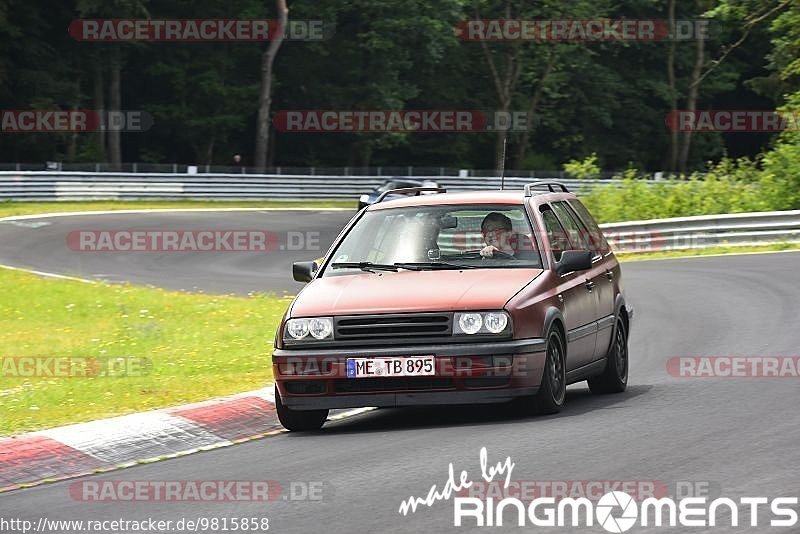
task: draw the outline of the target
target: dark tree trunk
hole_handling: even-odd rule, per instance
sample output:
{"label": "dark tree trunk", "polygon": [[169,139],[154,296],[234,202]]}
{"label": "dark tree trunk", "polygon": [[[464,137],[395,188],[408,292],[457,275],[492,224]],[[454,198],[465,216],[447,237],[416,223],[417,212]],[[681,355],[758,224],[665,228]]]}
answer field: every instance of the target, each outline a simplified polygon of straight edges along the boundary
{"label": "dark tree trunk", "polygon": [[[670,95],[670,106],[671,116],[674,120],[677,109],[677,92],[675,76],[675,59],[676,43],[674,37],[672,37],[668,46],[667,67],[667,72]],[[677,125],[673,123],[670,133],[669,171],[676,171],[678,166],[679,135]],[[669,0],[668,12],[669,28],[670,34],[674,34],[675,18],[675,0]]]}
{"label": "dark tree trunk", "polygon": [[[93,97],[94,103],[94,108],[100,117],[105,116],[105,94],[103,70],[100,64],[95,66],[94,80],[94,93]],[[100,159],[105,162],[106,154],[106,137],[105,132],[102,128],[98,128],[96,134],[97,143],[100,153]]]}
{"label": "dark tree trunk", "polygon": [[272,81],[272,70],[275,57],[284,39],[283,33],[288,21],[288,9],[286,0],[276,0],[279,24],[278,35],[273,36],[269,45],[262,55],[261,68],[261,90],[259,100],[259,104],[254,162],[256,168],[263,170],[266,166],[270,129],[270,116]]}
{"label": "dark tree trunk", "polygon": [[[687,111],[692,112],[696,110],[700,82],[704,64],[705,44],[705,38],[701,33],[696,40],[696,58],[689,85],[689,90],[687,98]],[[692,129],[687,129],[683,134],[679,158],[679,171],[684,174],[687,170],[692,138]]]}
{"label": "dark tree trunk", "polygon": [[[546,66],[541,78],[529,103],[526,116],[527,120],[530,121],[534,119],[534,115],[538,110],[543,94],[545,85],[557,61],[557,56],[554,52],[549,58]],[[514,161],[514,168],[521,169],[528,147],[532,130],[535,128],[535,124],[529,122],[528,126],[522,134]]]}
{"label": "dark tree trunk", "polygon": [[[121,109],[121,62],[119,49],[116,45],[112,53],[109,93],[109,112],[119,112]],[[109,154],[111,166],[115,170],[120,170],[122,162],[121,147],[121,132],[116,128],[109,128],[107,132]]]}

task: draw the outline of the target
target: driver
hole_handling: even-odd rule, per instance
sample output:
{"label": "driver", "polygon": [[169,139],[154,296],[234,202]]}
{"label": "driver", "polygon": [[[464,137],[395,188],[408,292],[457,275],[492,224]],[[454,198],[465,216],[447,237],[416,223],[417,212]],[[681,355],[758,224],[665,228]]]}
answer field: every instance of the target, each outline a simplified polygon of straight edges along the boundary
{"label": "driver", "polygon": [[511,243],[512,227],[512,222],[510,218],[505,215],[498,212],[490,212],[483,220],[481,224],[481,230],[486,246],[480,250],[480,255],[485,258],[489,257],[494,257],[495,252],[500,252],[514,257],[515,251]]}

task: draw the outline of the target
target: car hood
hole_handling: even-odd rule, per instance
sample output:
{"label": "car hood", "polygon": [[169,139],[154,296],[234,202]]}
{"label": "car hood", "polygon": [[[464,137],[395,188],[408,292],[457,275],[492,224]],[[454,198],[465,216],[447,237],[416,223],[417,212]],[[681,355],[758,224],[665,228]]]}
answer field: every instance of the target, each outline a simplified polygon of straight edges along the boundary
{"label": "car hood", "polygon": [[307,285],[296,298],[291,309],[291,317],[431,311],[478,309],[501,309],[512,296],[542,273],[542,269],[509,268],[505,269],[476,269],[437,271],[410,271],[370,273],[325,277],[316,279]]}

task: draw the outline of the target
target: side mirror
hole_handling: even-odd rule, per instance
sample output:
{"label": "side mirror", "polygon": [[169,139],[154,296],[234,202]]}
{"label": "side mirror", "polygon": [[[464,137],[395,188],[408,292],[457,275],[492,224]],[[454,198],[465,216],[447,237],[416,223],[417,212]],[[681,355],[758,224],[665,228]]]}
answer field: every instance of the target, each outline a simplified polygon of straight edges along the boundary
{"label": "side mirror", "polygon": [[319,266],[313,261],[305,261],[301,262],[293,262],[293,277],[295,281],[307,283],[311,281]]}
{"label": "side mirror", "polygon": [[585,250],[567,250],[562,253],[560,261],[556,263],[556,272],[560,275],[570,272],[587,270],[592,267],[592,252]]}

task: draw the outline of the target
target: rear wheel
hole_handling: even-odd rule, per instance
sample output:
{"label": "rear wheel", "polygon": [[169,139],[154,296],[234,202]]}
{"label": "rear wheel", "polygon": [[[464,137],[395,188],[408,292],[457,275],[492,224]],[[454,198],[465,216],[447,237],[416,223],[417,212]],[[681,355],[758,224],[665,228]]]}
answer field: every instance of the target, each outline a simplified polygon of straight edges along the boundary
{"label": "rear wheel", "polygon": [[566,394],[566,355],[563,341],[560,334],[556,329],[552,329],[547,336],[546,355],[545,366],[539,391],[534,398],[534,403],[533,407],[536,413],[545,414],[550,414],[559,412],[564,403]]}
{"label": "rear wheel", "polygon": [[623,319],[618,319],[615,330],[614,339],[607,356],[607,361],[605,369],[602,374],[588,380],[588,384],[591,392],[596,394],[619,393],[625,391],[627,386],[629,362],[628,357],[627,332]]}
{"label": "rear wheel", "polygon": [[294,410],[286,407],[282,402],[276,386],[275,393],[276,409],[279,421],[285,428],[291,431],[304,431],[319,430],[325,422],[329,414],[329,410]]}

